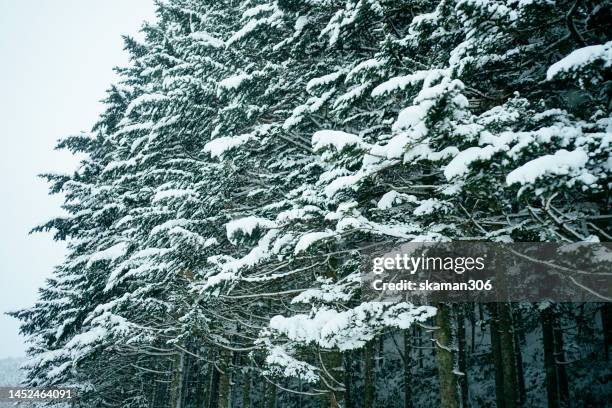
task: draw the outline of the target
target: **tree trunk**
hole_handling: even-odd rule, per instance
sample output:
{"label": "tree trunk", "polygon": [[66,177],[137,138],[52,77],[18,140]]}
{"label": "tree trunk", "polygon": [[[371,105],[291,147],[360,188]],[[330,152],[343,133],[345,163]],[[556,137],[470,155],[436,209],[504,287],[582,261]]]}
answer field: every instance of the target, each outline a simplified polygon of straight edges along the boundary
{"label": "tree trunk", "polygon": [[175,357],[173,377],[171,385],[171,408],[181,408],[182,406],[183,379],[184,375],[185,356],[184,352],[179,352]]}
{"label": "tree trunk", "polygon": [[456,376],[454,373],[454,356],[452,340],[451,314],[449,305],[439,303],[436,318],[435,318],[437,329],[435,330],[436,358],[440,388],[440,394],[441,408],[455,408],[459,407],[458,390]]}
{"label": "tree trunk", "polygon": [[242,404],[243,408],[250,408],[251,403],[250,399],[251,385],[251,374],[248,366],[243,369],[243,379],[242,400]]}
{"label": "tree trunk", "polygon": [[[219,371],[214,363],[210,363],[210,380],[208,398],[208,408],[216,408],[218,404],[219,379]],[[213,360],[215,357],[215,353],[211,353]]]}
{"label": "tree trunk", "polygon": [[268,388],[268,391],[267,408],[276,408],[277,404],[277,388],[275,385],[271,384]]}
{"label": "tree trunk", "polygon": [[205,401],[205,396],[206,394],[205,389],[205,385],[208,379],[208,375],[203,371],[204,369],[202,364],[200,361],[196,361],[194,365],[194,374],[196,377],[196,379],[193,390],[195,395],[194,396],[194,408],[206,408]]}
{"label": "tree trunk", "polygon": [[364,408],[373,408],[374,406],[374,363],[374,351],[373,342],[375,341],[370,341],[365,348],[365,364],[364,385],[364,389],[365,393],[364,398]]}
{"label": "tree trunk", "polygon": [[610,352],[609,350],[612,345],[612,303],[604,303],[600,310],[601,316],[602,325],[604,340],[604,351],[605,359],[609,360],[610,356]]}
{"label": "tree trunk", "polygon": [[496,307],[493,303],[490,308],[490,328],[491,350],[494,365],[495,379],[495,386],[496,404],[497,408],[505,408],[504,393],[503,365],[502,358],[501,343],[499,334],[498,317]]}
{"label": "tree trunk", "polygon": [[231,357],[230,353],[226,351],[222,351],[220,354],[220,358],[221,370],[219,377],[218,408],[231,408],[231,378],[230,365]]}
{"label": "tree trunk", "polygon": [[554,333],[554,321],[553,312],[550,307],[542,311],[541,315],[543,336],[544,358],[544,363],[546,379],[546,386],[548,405],[549,408],[555,408],[559,406],[558,384],[555,360]]}
{"label": "tree trunk", "polygon": [[522,344],[521,340],[524,336],[523,330],[517,322],[521,322],[522,320],[520,310],[514,308],[513,313],[513,320],[515,324],[513,324],[514,330],[514,350],[516,362],[517,373],[517,377],[519,392],[519,403],[521,404],[526,401],[526,390],[522,356],[521,345]]}
{"label": "tree trunk", "polygon": [[471,335],[470,342],[471,340],[470,349],[472,354],[476,353],[475,352],[475,343],[476,321],[474,308],[474,304],[470,304],[470,308],[469,315],[470,323]]}
{"label": "tree trunk", "polygon": [[404,408],[412,408],[412,401],[411,397],[412,393],[411,384],[411,361],[412,339],[409,330],[411,329],[406,329],[403,333],[403,342],[404,348],[403,353],[404,359],[403,363],[404,363]]}
{"label": "tree trunk", "polygon": [[506,408],[516,408],[518,401],[518,389],[514,350],[513,331],[510,309],[508,303],[497,304],[499,313],[499,327],[500,341],[503,369],[504,396]]}
{"label": "tree trunk", "polygon": [[461,394],[462,406],[465,408],[469,407],[469,391],[468,382],[466,346],[465,325],[465,305],[461,304],[456,306],[457,337],[458,353],[458,370],[462,373],[458,378]]}
{"label": "tree trunk", "polygon": [[267,395],[268,381],[264,379],[262,382],[262,387],[261,400],[260,407],[262,408],[266,408],[266,401]]}
{"label": "tree trunk", "polygon": [[565,363],[564,345],[562,329],[559,327],[554,327],[555,343],[555,360],[556,364],[559,389],[559,395],[560,405],[563,407],[569,407],[569,386]]}
{"label": "tree trunk", "polygon": [[418,343],[417,341],[418,347],[418,361],[419,369],[422,370],[423,368],[423,358],[422,337],[422,331],[421,327],[416,327],[415,329],[418,335]]}
{"label": "tree trunk", "polygon": [[344,380],[343,380],[345,388],[344,395],[345,408],[353,408],[353,405],[351,395],[351,390],[353,367],[353,352],[349,351],[343,354],[344,376]]}

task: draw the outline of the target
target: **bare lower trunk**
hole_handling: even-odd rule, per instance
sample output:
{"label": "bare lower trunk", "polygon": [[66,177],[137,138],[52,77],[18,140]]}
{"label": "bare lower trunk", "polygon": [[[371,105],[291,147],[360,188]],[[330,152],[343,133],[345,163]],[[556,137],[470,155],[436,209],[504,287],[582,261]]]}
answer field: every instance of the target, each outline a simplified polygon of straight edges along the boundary
{"label": "bare lower trunk", "polygon": [[499,324],[500,342],[502,358],[505,408],[513,408],[517,407],[518,401],[518,387],[514,352],[513,329],[509,305],[508,303],[497,304],[499,313]]}
{"label": "bare lower trunk", "polygon": [[[522,343],[520,339],[524,337],[524,333],[518,324],[514,324],[514,351],[516,362],[517,375],[518,389],[519,399],[519,403],[522,404],[526,401],[526,394],[525,377],[524,373],[521,346]],[[513,322],[522,322],[521,316],[520,309],[513,309]]]}
{"label": "bare lower trunk", "polygon": [[373,340],[366,345],[365,350],[365,363],[364,386],[365,393],[364,398],[364,408],[374,408],[374,353]]}
{"label": "bare lower trunk", "polygon": [[410,333],[409,329],[403,331],[403,340],[404,348],[403,353],[404,359],[403,363],[404,363],[404,408],[412,408],[412,401],[411,397],[412,393],[411,384],[412,379],[411,376],[411,363],[412,337]]}
{"label": "bare lower trunk", "polygon": [[451,318],[450,306],[443,304],[439,304],[435,320],[437,328],[435,332],[436,354],[436,358],[440,388],[440,394],[441,408],[458,408],[460,405],[458,395],[458,390],[456,376],[454,373],[454,354],[452,338]]}
{"label": "bare lower trunk", "polygon": [[541,319],[542,319],[543,342],[544,352],[544,363],[546,379],[546,386],[548,405],[549,408],[554,408],[559,406],[559,402],[558,385],[555,358],[554,339],[554,318],[551,308],[548,308],[542,311]]}
{"label": "bare lower trunk", "polygon": [[353,402],[351,396],[351,389],[353,369],[353,352],[348,351],[343,354],[344,378],[344,384],[345,388],[344,395],[344,408],[353,408]]}
{"label": "bare lower trunk", "polygon": [[559,395],[560,405],[563,407],[569,407],[569,384],[566,367],[564,348],[564,343],[562,329],[559,327],[554,327],[555,347],[555,358],[557,371],[557,375],[559,387]]}
{"label": "bare lower trunk", "polygon": [[503,367],[501,345],[499,333],[499,324],[496,305],[492,305],[490,309],[491,313],[490,326],[491,352],[494,365],[495,381],[496,408],[505,408],[503,373]]}
{"label": "bare lower trunk", "polygon": [[274,384],[270,384],[268,388],[267,408],[276,408],[277,404],[277,388]]}
{"label": "bare lower trunk", "polygon": [[601,309],[601,318],[603,331],[604,341],[604,354],[607,361],[610,357],[610,348],[612,345],[612,303],[604,303]]}
{"label": "bare lower trunk", "polygon": [[262,387],[261,400],[260,407],[262,408],[266,408],[266,400],[267,394],[268,382],[269,381],[265,380],[263,381],[262,382]]}
{"label": "bare lower trunk", "polygon": [[242,404],[243,408],[250,408],[251,403],[250,399],[251,387],[251,374],[249,369],[248,367],[244,369],[243,374],[243,381]]}
{"label": "bare lower trunk", "polygon": [[171,408],[181,408],[183,395],[182,396],[183,386],[184,370],[185,360],[185,356],[184,352],[180,352],[175,357],[173,377],[171,387]]}
{"label": "bare lower trunk", "polygon": [[467,357],[465,329],[465,309],[466,305],[461,304],[456,306],[457,314],[456,313],[457,331],[458,361],[458,367],[461,374],[459,375],[458,380],[461,393],[461,399],[463,407],[466,408],[469,406],[469,391],[467,369]]}
{"label": "bare lower trunk", "polygon": [[231,408],[231,366],[230,368],[231,354],[225,350],[220,353],[220,359],[221,371],[219,377],[218,408]]}
{"label": "bare lower trunk", "polygon": [[[210,379],[208,397],[208,408],[216,408],[218,404],[219,376],[219,371],[214,363],[210,363]],[[213,359],[215,356],[213,352]]]}

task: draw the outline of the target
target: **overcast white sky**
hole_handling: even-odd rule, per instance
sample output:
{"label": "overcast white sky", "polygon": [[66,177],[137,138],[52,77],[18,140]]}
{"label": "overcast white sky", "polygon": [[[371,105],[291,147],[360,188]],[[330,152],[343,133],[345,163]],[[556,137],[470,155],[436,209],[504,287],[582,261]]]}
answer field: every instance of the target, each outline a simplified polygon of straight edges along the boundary
{"label": "overcast white sky", "polygon": [[60,198],[48,196],[46,183],[35,176],[40,173],[50,171],[69,171],[77,165],[69,154],[53,151],[56,141],[64,136],[89,130],[102,109],[100,101],[109,85],[117,78],[111,68],[127,63],[121,34],[136,35],[143,20],[153,20],[154,8],[152,0],[0,0],[0,302],[0,358],[25,354],[23,340],[18,334],[18,322],[3,314],[7,311],[29,306],[35,302],[37,289],[51,273],[53,266],[61,260],[64,249],[62,244],[53,242],[50,234],[28,235],[28,231],[37,224],[60,214]]}

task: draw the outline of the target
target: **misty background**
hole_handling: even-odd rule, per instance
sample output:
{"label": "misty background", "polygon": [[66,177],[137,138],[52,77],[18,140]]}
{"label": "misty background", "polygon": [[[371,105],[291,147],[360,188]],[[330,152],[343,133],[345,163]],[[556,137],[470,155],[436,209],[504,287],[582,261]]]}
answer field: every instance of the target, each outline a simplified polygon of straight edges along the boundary
{"label": "misty background", "polygon": [[36,175],[46,172],[70,172],[76,168],[78,160],[66,152],[53,151],[56,141],[65,136],[89,130],[102,110],[102,100],[109,85],[118,78],[111,68],[127,64],[129,58],[123,50],[122,34],[142,38],[138,31],[144,20],[152,21],[154,14],[153,0],[57,0],[47,1],[25,0],[0,0],[0,208],[0,358],[24,356],[25,350],[24,339],[18,334],[19,322],[4,313],[35,304],[38,289],[64,255],[64,244],[52,241],[52,234],[27,234],[33,227],[60,214],[61,196],[47,196],[47,183]]}

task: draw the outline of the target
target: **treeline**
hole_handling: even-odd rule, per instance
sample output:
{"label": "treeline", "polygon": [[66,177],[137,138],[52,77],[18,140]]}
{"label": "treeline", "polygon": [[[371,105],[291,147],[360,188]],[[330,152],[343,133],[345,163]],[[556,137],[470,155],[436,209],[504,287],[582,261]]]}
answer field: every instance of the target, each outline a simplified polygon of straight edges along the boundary
{"label": "treeline", "polygon": [[108,91],[106,110],[89,133],[67,137],[57,146],[85,156],[74,175],[48,174],[52,193],[64,193],[66,214],[39,227],[68,242],[69,254],[45,285],[35,306],[16,313],[30,342],[26,384],[33,386],[79,386],[81,407],[315,407],[606,406],[612,402],[610,352],[612,316],[609,303],[469,304],[417,305],[362,300],[359,257],[373,245],[392,245],[410,241],[611,242],[612,40],[610,1],[420,0],[247,0],[243,1],[171,0],[158,2],[157,21],[144,25],[145,42],[125,38],[132,63],[119,70],[123,79]]}

